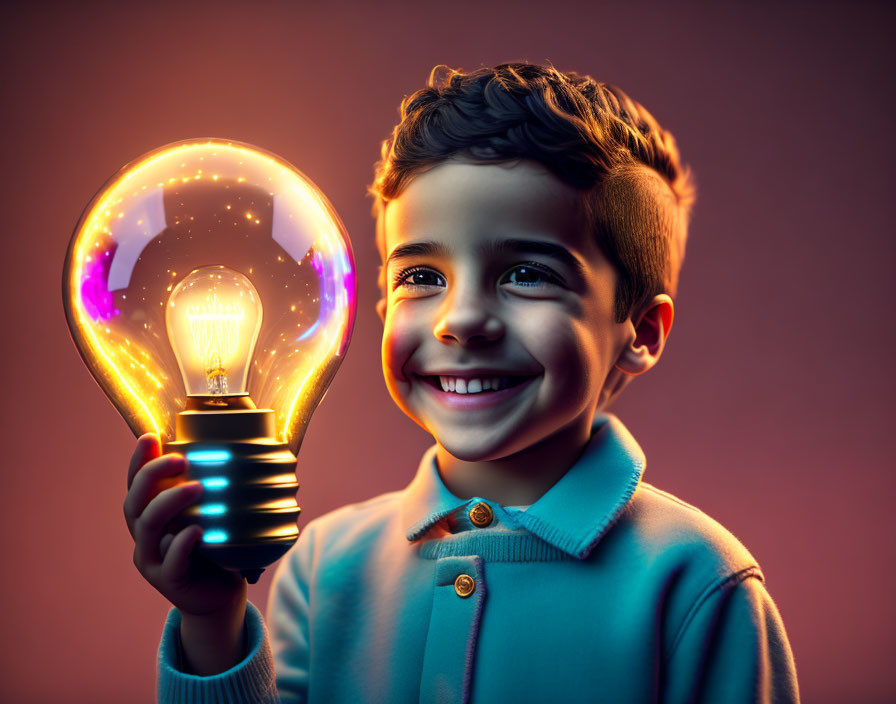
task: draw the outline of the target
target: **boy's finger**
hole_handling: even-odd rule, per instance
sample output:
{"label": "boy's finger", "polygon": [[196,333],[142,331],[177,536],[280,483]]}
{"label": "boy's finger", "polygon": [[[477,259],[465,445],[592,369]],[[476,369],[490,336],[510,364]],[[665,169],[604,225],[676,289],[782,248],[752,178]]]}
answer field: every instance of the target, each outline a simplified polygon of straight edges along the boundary
{"label": "boy's finger", "polygon": [[158,436],[152,433],[148,433],[143,435],[139,438],[134,452],[130,461],[127,478],[127,486],[129,490],[135,476],[141,467],[149,461],[158,457],[161,455],[161,448]]}
{"label": "boy's finger", "polygon": [[191,525],[181,530],[171,541],[162,563],[162,572],[167,580],[180,580],[187,574],[191,553],[203,534],[202,528],[197,525]]}
{"label": "boy's finger", "polygon": [[164,455],[148,461],[137,474],[132,482],[124,503],[124,513],[130,527],[160,491],[173,486],[176,482],[167,481],[186,472],[186,460],[178,455]]}
{"label": "boy's finger", "polygon": [[164,534],[161,539],[159,549],[161,557],[163,561],[170,546],[174,538],[174,534],[169,532]]}
{"label": "boy's finger", "polygon": [[143,564],[159,564],[162,560],[160,544],[167,525],[185,508],[196,501],[201,493],[201,484],[197,482],[188,482],[176,487],[165,490],[150,502],[134,525],[134,536],[137,554]]}

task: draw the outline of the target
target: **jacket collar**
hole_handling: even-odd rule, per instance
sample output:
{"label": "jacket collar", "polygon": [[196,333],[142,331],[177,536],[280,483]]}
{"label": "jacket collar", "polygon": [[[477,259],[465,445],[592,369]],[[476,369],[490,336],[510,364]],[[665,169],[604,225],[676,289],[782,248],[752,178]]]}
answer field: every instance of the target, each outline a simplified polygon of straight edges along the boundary
{"label": "jacket collar", "polygon": [[[580,458],[557,483],[525,511],[515,515],[516,521],[526,530],[573,557],[583,560],[617,519],[637,488],[646,463],[644,453],[626,427],[613,414],[597,414],[593,422],[590,440]],[[438,472],[435,445],[424,454],[415,478],[403,493],[401,510],[409,541],[417,541],[434,525],[462,507],[483,500],[477,497],[462,499],[452,494],[444,485]]]}

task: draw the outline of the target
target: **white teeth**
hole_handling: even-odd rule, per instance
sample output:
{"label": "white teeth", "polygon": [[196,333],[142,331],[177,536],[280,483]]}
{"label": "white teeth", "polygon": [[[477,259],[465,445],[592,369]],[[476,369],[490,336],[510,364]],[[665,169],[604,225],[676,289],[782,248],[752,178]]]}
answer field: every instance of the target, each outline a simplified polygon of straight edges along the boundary
{"label": "white teeth", "polygon": [[510,377],[499,377],[466,379],[455,377],[439,375],[438,379],[443,392],[451,392],[461,394],[472,394],[481,393],[485,391],[496,391],[504,389],[509,385]]}

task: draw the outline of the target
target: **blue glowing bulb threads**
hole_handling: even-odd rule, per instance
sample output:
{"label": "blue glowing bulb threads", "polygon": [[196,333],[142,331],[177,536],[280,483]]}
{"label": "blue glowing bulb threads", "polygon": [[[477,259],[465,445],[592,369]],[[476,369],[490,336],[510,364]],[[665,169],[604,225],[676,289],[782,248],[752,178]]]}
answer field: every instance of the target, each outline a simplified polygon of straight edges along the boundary
{"label": "blue glowing bulb threads", "polygon": [[284,554],[299,536],[296,524],[300,510],[295,500],[298,487],[294,470],[296,459],[287,445],[274,438],[274,414],[272,410],[257,409],[248,395],[188,395],[187,408],[176,417],[176,440],[165,444],[165,451],[183,454],[187,460],[188,479],[200,481],[205,490],[198,503],[186,509],[179,519],[177,527],[193,523],[203,527],[203,538],[197,548],[201,554],[220,566],[239,571],[250,583],[254,583],[266,567]]}

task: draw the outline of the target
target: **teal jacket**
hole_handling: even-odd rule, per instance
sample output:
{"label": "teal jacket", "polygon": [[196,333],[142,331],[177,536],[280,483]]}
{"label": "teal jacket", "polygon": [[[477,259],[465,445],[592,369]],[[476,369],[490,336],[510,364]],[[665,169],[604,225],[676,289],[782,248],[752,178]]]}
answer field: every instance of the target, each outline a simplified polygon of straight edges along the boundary
{"label": "teal jacket", "polygon": [[252,604],[247,609],[248,655],[239,665],[215,677],[200,677],[179,672],[179,612],[171,610],[158,655],[160,702],[347,702],[519,703],[539,701],[726,704],[799,701],[795,667],[783,626],[755,559],[728,531],[694,507],[641,481],[646,458],[617,417],[598,415],[587,448],[576,464],[539,500],[525,509],[506,508],[479,497],[464,499],[452,495],[440,480],[432,447],[408,488],[343,508],[310,522],[276,570],[268,606],[267,627]]}

